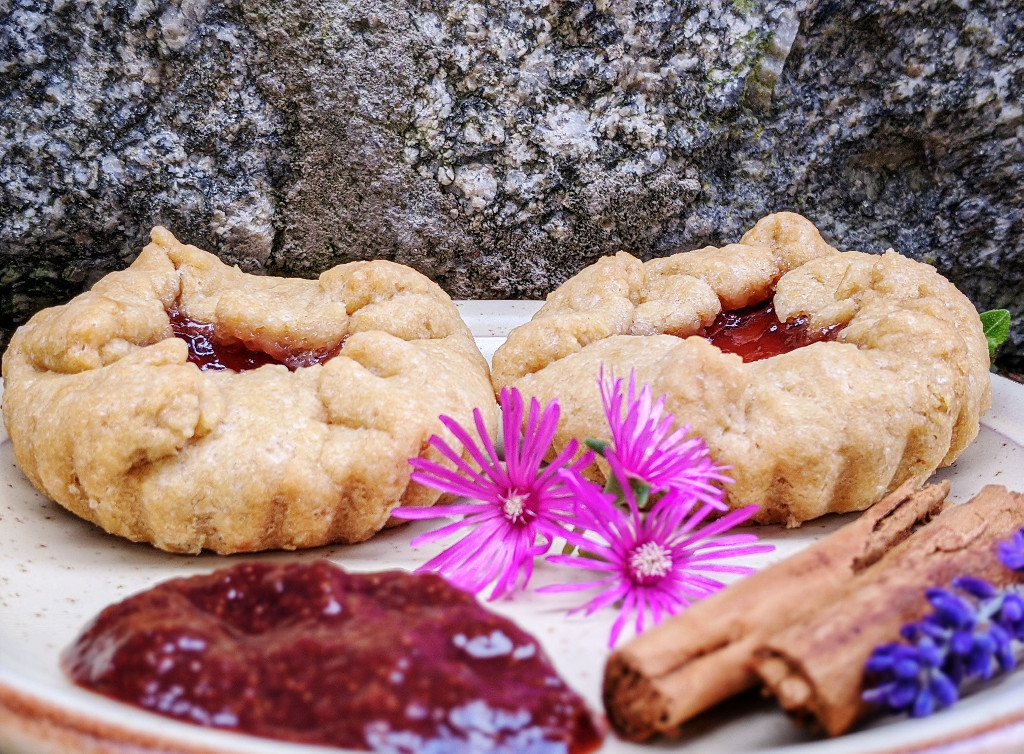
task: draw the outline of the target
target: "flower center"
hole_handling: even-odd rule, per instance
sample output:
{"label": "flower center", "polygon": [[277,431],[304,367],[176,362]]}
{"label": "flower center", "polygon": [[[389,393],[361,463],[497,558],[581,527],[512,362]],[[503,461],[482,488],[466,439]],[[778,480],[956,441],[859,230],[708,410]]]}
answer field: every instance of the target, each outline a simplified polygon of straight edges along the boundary
{"label": "flower center", "polygon": [[525,520],[525,504],[528,496],[515,490],[510,490],[502,502],[502,512],[509,521],[513,523],[523,523]]}
{"label": "flower center", "polygon": [[635,580],[639,583],[644,584],[656,581],[668,574],[672,567],[673,563],[670,552],[660,544],[649,540],[633,550],[629,560],[629,565]]}

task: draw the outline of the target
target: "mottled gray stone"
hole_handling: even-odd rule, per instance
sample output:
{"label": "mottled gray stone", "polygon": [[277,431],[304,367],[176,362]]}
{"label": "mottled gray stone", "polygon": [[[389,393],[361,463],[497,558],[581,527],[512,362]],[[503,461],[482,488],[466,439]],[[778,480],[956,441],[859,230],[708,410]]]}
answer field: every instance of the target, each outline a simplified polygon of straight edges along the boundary
{"label": "mottled gray stone", "polygon": [[129,263],[156,222],[247,270],[306,276],[343,261],[381,257],[408,263],[434,278],[456,297],[539,297],[600,255],[625,247],[644,257],[734,240],[761,215],[781,208],[802,211],[838,246],[880,252],[890,247],[934,264],[983,308],[1010,307],[1017,321],[1000,363],[1024,371],[1024,109],[1024,12],[1018,0],[594,0],[590,2],[423,0],[160,0],[38,3],[0,0],[0,329],[3,339],[36,308],[69,297],[106,272]]}

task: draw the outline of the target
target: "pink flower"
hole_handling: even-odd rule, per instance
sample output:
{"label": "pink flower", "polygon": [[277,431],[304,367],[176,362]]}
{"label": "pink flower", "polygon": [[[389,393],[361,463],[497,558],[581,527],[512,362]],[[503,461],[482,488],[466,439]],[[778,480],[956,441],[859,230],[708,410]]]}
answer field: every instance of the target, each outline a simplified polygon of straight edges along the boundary
{"label": "pink flower", "polygon": [[626,512],[616,505],[616,497],[576,475],[564,475],[565,485],[576,498],[575,517],[579,531],[567,531],[561,535],[579,551],[580,555],[548,555],[549,562],[601,572],[602,576],[586,583],[556,585],[539,588],[537,592],[564,592],[599,589],[599,593],[577,609],[589,614],[618,602],[621,611],[611,630],[609,646],[614,646],[630,615],[636,613],[635,632],[643,632],[645,615],[650,613],[654,625],[667,615],[675,614],[695,600],[708,596],[725,586],[714,574],[749,574],[756,569],[723,561],[773,551],[773,545],[753,544],[758,540],[755,534],[725,534],[728,530],[753,516],[758,506],[741,508],[711,521],[705,521],[715,507],[675,489],[660,497],[644,515],[627,480],[625,468],[615,455],[608,458],[628,505]]}
{"label": "pink flower", "polygon": [[570,478],[592,461],[592,453],[573,461],[578,445],[574,440],[546,467],[542,462],[551,445],[560,417],[556,400],[543,409],[535,398],[531,400],[521,440],[525,402],[517,389],[502,389],[500,396],[505,447],[503,464],[478,409],[474,413],[478,441],[450,417],[442,416],[441,421],[456,437],[476,465],[467,464],[461,454],[435,435],[429,443],[455,466],[455,470],[422,458],[409,459],[416,470],[411,476],[415,482],[471,500],[429,508],[403,506],[391,514],[401,519],[426,519],[449,516],[462,516],[459,520],[412,539],[414,547],[441,540],[456,532],[467,530],[463,537],[417,570],[439,572],[455,585],[477,594],[493,582],[491,600],[526,585],[532,573],[533,559],[548,552],[554,537],[564,534],[564,523],[574,506],[558,473],[564,470]]}
{"label": "pink flower", "polygon": [[646,484],[652,493],[672,490],[694,497],[701,502],[719,510],[726,510],[721,487],[716,485],[733,481],[723,473],[727,469],[714,464],[702,437],[685,438],[690,431],[689,424],[673,431],[674,416],[664,413],[666,397],[662,396],[652,404],[651,387],[645,384],[637,393],[635,373],[630,371],[628,394],[624,395],[622,379],[606,378],[602,367],[599,381],[602,400],[611,431],[612,444],[604,450],[604,456],[617,458],[626,478]]}

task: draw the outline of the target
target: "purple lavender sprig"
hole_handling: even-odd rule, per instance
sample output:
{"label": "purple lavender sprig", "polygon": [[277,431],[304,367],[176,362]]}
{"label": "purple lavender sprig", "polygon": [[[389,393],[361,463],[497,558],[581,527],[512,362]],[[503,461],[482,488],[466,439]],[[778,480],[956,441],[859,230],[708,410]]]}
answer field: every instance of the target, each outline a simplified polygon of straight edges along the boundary
{"label": "purple lavender sprig", "polygon": [[[921,717],[950,706],[959,699],[961,686],[970,679],[985,680],[1015,667],[1014,643],[1024,643],[1024,598],[1018,586],[999,589],[983,579],[967,576],[954,579],[949,589],[935,587],[927,590],[926,595],[934,610],[920,621],[903,626],[900,634],[906,643],[891,643],[878,646],[866,662],[865,671],[869,683],[862,694],[864,700],[896,712]],[[1012,539],[998,544],[997,553],[1002,563],[1012,570],[1024,570],[1024,532],[1023,528]]]}

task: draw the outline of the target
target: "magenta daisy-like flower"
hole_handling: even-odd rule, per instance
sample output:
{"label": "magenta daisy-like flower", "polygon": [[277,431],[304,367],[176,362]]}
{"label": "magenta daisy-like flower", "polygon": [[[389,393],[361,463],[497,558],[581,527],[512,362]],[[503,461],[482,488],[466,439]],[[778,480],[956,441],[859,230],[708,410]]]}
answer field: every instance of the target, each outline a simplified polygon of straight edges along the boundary
{"label": "magenta daisy-like flower", "polygon": [[394,510],[392,515],[406,520],[456,516],[460,519],[411,540],[414,547],[441,540],[462,530],[466,535],[417,570],[439,572],[456,585],[477,594],[493,582],[492,600],[527,584],[532,572],[534,558],[547,552],[554,538],[564,533],[564,523],[574,507],[560,472],[571,478],[592,461],[592,453],[573,460],[579,445],[573,440],[550,464],[543,464],[557,428],[560,410],[556,400],[543,408],[534,397],[527,413],[519,390],[505,388],[500,393],[504,439],[504,462],[500,457],[479,410],[474,410],[476,440],[452,418],[442,415],[441,420],[468,453],[472,463],[436,435],[429,441],[455,468],[422,458],[409,459],[416,470],[412,475],[413,481],[469,500],[429,508],[405,507]]}
{"label": "magenta daisy-like flower", "polygon": [[773,551],[773,545],[758,544],[756,534],[727,534],[728,530],[750,519],[758,508],[750,505],[709,521],[708,516],[716,510],[713,506],[673,489],[653,503],[645,515],[641,512],[618,459],[613,456],[608,460],[621,485],[629,509],[624,511],[616,503],[616,497],[577,475],[565,475],[564,482],[576,499],[575,518],[579,530],[565,532],[561,535],[578,549],[579,555],[548,555],[549,562],[600,572],[600,578],[583,583],[554,585],[540,588],[537,592],[565,592],[598,589],[599,593],[578,608],[588,614],[618,603],[621,611],[611,630],[609,645],[613,647],[630,616],[635,613],[635,632],[642,632],[647,613],[655,624],[667,615],[676,614],[693,601],[708,596],[724,586],[716,574],[749,574],[756,569],[729,562],[733,559]]}
{"label": "magenta daisy-like flower", "polygon": [[666,395],[653,402],[650,385],[645,384],[638,392],[634,371],[630,373],[627,393],[623,391],[624,379],[606,378],[602,368],[599,382],[601,395],[613,442],[604,451],[604,456],[617,458],[626,478],[646,484],[652,493],[674,490],[694,497],[702,503],[720,510],[727,510],[719,484],[733,481],[724,474],[725,468],[715,464],[703,439],[697,436],[686,438],[691,429],[687,424],[673,431],[674,416],[664,411]]}

